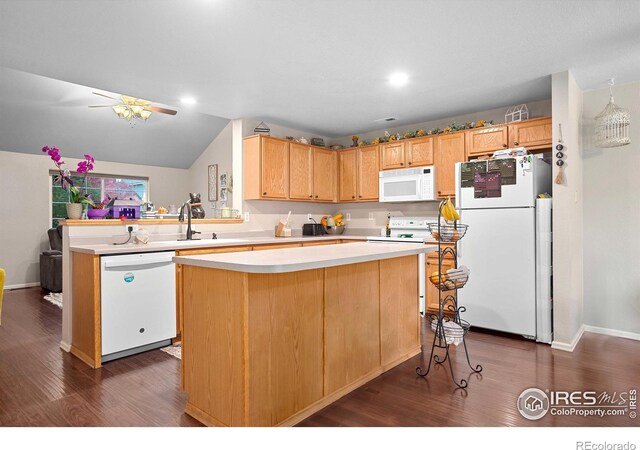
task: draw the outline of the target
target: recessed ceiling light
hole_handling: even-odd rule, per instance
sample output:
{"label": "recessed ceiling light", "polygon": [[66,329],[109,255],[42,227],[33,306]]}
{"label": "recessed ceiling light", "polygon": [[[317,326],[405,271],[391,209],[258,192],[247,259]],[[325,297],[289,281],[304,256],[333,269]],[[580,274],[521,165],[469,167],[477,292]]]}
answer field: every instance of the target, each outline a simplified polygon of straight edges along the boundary
{"label": "recessed ceiling light", "polygon": [[401,72],[397,72],[391,75],[390,74],[389,80],[390,84],[394,86],[404,86],[408,81],[408,75],[405,73]]}
{"label": "recessed ceiling light", "polygon": [[180,100],[182,104],[184,104],[191,105],[196,103],[196,99],[192,97],[184,97]]}

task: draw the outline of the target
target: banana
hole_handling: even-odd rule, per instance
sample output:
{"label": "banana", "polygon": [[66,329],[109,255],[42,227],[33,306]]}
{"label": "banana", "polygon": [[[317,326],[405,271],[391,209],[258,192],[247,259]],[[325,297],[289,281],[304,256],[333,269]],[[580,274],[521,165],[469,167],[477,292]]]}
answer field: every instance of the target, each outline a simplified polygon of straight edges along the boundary
{"label": "banana", "polygon": [[453,204],[451,201],[450,197],[446,197],[448,198],[441,203],[441,209],[442,215],[447,221],[452,222],[461,219]]}

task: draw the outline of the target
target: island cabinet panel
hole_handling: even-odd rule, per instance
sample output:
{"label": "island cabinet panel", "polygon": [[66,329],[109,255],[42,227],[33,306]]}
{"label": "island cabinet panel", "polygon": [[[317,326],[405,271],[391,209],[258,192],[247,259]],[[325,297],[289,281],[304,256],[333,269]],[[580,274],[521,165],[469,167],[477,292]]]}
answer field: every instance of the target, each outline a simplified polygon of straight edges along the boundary
{"label": "island cabinet panel", "polygon": [[418,259],[415,255],[401,258],[380,261],[380,341],[381,363],[383,367],[393,363],[404,356],[420,348],[420,339],[419,316],[416,312],[419,308],[418,275]]}
{"label": "island cabinet panel", "polygon": [[313,150],[311,146],[294,143],[290,143],[290,147],[289,170],[290,174],[289,187],[289,198],[300,200],[313,200]]}
{"label": "island cabinet panel", "polygon": [[355,201],[357,198],[357,149],[345,150],[338,152],[339,184],[339,192],[338,201]]}
{"label": "island cabinet panel", "polygon": [[325,339],[324,394],[328,395],[366,376],[380,367],[380,325],[379,280],[379,266],[378,261],[325,268],[325,312],[324,333]]}
{"label": "island cabinet panel", "polygon": [[194,417],[206,423],[230,426],[241,426],[245,424],[244,409],[244,329],[243,324],[247,306],[247,273],[236,272],[190,266],[183,266],[184,295],[185,299],[183,339],[182,348],[182,372],[184,389],[190,394],[186,411]]}
{"label": "island cabinet panel", "polygon": [[72,338],[71,353],[93,368],[99,368],[101,364],[101,320],[100,291],[101,287],[100,278],[100,257],[96,255],[72,252],[72,269],[73,273],[72,284],[73,305],[72,312]]}
{"label": "island cabinet panel", "polygon": [[275,426],[323,397],[323,269],[276,274],[249,274],[248,331],[248,422],[253,426]]}
{"label": "island cabinet panel", "polygon": [[[183,321],[183,309],[182,274],[183,272],[181,264],[176,264],[175,268],[176,272],[176,328],[177,332],[176,336],[173,340],[174,344],[181,341],[182,337]],[[200,248],[193,249],[176,250],[176,256],[184,256],[223,253],[247,251],[252,251],[252,248],[248,246],[234,246],[230,247]]]}

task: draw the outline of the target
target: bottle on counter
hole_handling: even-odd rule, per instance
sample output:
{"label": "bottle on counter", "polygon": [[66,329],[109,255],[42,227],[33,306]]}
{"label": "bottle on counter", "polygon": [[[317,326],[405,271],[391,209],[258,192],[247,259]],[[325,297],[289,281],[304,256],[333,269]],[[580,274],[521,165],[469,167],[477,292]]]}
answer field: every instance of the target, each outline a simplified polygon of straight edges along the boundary
{"label": "bottle on counter", "polygon": [[387,216],[386,227],[386,237],[390,237],[391,236],[390,225],[390,214],[389,212]]}

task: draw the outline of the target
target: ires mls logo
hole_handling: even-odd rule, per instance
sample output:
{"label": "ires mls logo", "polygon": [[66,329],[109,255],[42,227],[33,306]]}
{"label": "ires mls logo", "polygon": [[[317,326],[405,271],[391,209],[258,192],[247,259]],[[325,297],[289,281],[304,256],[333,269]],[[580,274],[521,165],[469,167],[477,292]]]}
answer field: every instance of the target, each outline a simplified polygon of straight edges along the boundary
{"label": "ires mls logo", "polygon": [[517,403],[518,410],[522,416],[530,420],[538,420],[545,416],[549,410],[550,404],[549,398],[545,392],[537,388],[530,388],[523,391],[518,398]]}
{"label": "ires mls logo", "polygon": [[605,391],[599,393],[594,391],[543,391],[537,388],[530,388],[523,391],[518,398],[517,403],[518,410],[523,417],[530,420],[539,420],[548,413],[555,416],[567,416],[571,415],[604,417],[609,416],[622,416],[627,415],[632,419],[637,418],[637,389],[631,389],[627,391],[609,393]]}

